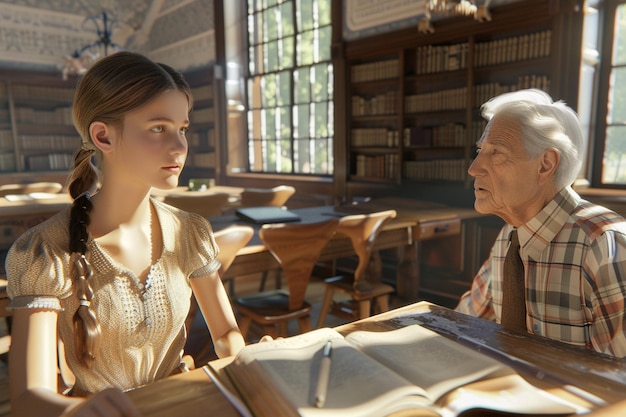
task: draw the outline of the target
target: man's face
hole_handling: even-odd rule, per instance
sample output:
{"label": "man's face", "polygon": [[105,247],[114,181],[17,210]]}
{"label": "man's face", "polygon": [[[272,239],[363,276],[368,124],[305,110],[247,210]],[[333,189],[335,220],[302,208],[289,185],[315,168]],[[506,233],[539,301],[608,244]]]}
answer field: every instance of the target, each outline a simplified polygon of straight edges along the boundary
{"label": "man's face", "polygon": [[525,223],[545,206],[546,184],[540,174],[542,170],[541,157],[531,158],[524,147],[524,143],[519,126],[515,120],[508,116],[495,116],[488,124],[481,139],[477,142],[478,154],[467,172],[474,177],[475,209],[479,212],[485,214],[495,214],[508,223],[517,226]]}

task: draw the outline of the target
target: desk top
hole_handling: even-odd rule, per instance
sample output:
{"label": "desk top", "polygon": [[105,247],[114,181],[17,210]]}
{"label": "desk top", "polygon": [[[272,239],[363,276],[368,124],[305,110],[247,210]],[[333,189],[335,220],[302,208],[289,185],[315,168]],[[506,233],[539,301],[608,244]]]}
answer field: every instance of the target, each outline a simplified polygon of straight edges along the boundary
{"label": "desk top", "polygon": [[[391,330],[414,324],[421,324],[439,333],[478,349],[497,351],[500,356],[510,358],[508,364],[537,385],[558,395],[567,395],[555,380],[567,381],[573,385],[603,399],[609,405],[598,409],[601,416],[613,407],[619,407],[620,412],[626,410],[626,361],[530,335],[514,335],[502,330],[498,324],[458,313],[429,303],[421,302],[341,326],[336,329],[344,334],[359,330]],[[239,415],[200,368],[191,372],[175,376],[128,393],[130,398],[145,417],[162,417],[174,415],[218,415],[228,417]],[[552,375],[556,378],[538,378],[538,374],[528,370],[536,366],[547,375]]]}

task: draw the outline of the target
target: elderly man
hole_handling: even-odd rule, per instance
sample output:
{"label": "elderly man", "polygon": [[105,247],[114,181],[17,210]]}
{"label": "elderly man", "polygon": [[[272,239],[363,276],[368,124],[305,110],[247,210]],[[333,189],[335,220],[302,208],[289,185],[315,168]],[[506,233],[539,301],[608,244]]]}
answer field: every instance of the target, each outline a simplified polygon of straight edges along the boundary
{"label": "elderly man", "polygon": [[475,208],[478,212],[497,215],[507,223],[498,235],[490,255],[474,279],[470,291],[463,295],[456,309],[461,312],[498,321],[510,331],[524,331],[620,357],[626,356],[626,221],[616,213],[582,199],[571,187],[581,167],[582,133],[576,113],[562,102],[553,102],[550,96],[539,90],[522,90],[493,98],[482,106],[483,115],[489,122],[477,146],[477,156],[467,172],[474,177]]}

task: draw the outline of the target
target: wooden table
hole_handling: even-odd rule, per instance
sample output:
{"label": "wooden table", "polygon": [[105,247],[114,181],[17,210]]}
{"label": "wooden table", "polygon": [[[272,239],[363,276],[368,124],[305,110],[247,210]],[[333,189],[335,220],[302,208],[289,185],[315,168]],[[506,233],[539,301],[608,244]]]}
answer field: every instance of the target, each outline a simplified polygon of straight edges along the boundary
{"label": "wooden table", "polygon": [[[397,218],[387,223],[376,240],[375,249],[380,250],[396,248],[401,251],[396,276],[396,294],[399,298],[410,301],[417,300],[419,285],[419,242],[431,239],[436,239],[459,234],[461,230],[460,224],[459,209],[450,208],[442,209],[427,208],[404,213],[401,209]],[[276,269],[280,266],[255,234],[250,243],[240,251],[237,257],[224,276],[225,280]],[[295,209],[289,210],[298,214],[304,222],[317,222],[333,217],[342,217],[347,215],[365,213],[380,210],[379,206],[364,205],[343,207],[325,206]],[[354,251],[350,240],[342,234],[337,234],[320,254],[320,262],[333,260],[354,255]],[[213,218],[209,219],[216,231],[234,224],[249,224],[257,229],[261,226],[248,223],[233,215]],[[475,211],[467,209],[468,213],[475,213]],[[462,211],[461,215],[469,215]]]}
{"label": "wooden table", "polygon": [[[532,383],[557,395],[569,396],[561,387],[563,380],[571,384],[606,401],[607,405],[602,407],[594,407],[598,416],[626,414],[626,361],[595,353],[591,351],[529,335],[514,335],[503,331],[498,324],[458,313],[423,301],[336,328],[344,335],[357,330],[391,330],[418,323],[443,335],[504,360]],[[236,411],[214,385],[201,368],[191,372],[178,375],[128,393],[130,398],[145,417],[162,417],[178,415],[217,415],[225,417],[238,416]],[[543,379],[539,379],[534,369],[541,369],[544,374]],[[597,415],[593,412],[587,416]]]}
{"label": "wooden table", "polygon": [[[222,278],[225,280],[234,279],[239,276],[244,276],[278,269],[280,266],[258,237],[258,230],[262,225],[247,223],[236,216],[221,216],[209,219],[214,229],[219,230],[234,224],[245,224],[255,227],[255,234],[248,245],[238,252],[237,256]],[[394,248],[411,248],[416,223],[412,221],[398,220],[392,220],[385,225],[376,240],[375,249],[379,250]],[[336,234],[325,247],[319,257],[320,263],[354,255],[355,253],[349,238],[342,234]],[[337,210],[334,206],[321,206],[289,210],[299,215],[302,223],[311,223],[326,220],[332,217],[341,217],[351,214]],[[403,255],[399,263],[397,280],[416,282],[418,271],[417,259],[411,250],[404,250]],[[400,296],[405,295],[400,292]]]}

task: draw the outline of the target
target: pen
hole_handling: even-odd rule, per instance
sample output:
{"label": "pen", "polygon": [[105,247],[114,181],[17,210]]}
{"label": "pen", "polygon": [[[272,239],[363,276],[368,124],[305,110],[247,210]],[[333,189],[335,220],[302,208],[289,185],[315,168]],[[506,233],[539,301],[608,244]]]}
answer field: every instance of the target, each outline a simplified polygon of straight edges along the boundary
{"label": "pen", "polygon": [[315,396],[315,406],[319,408],[323,407],[325,403],[329,380],[330,375],[331,355],[332,347],[332,343],[329,339],[325,345],[323,349],[323,355],[320,363],[319,372]]}

